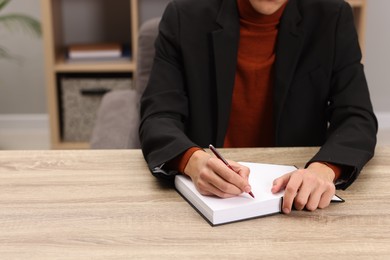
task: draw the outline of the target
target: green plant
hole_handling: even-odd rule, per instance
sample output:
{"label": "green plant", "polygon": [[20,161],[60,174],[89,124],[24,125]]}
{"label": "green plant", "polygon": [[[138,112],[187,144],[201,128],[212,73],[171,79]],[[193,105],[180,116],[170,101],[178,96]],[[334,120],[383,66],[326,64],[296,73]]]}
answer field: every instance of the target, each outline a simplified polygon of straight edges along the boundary
{"label": "green plant", "polygon": [[[0,0],[0,27],[3,27],[10,31],[16,30],[20,30],[31,34],[39,37],[41,34],[41,26],[39,21],[29,16],[23,14],[15,13],[6,14],[2,15],[1,12],[12,0]],[[14,58],[6,49],[6,48],[0,45],[0,58]]]}

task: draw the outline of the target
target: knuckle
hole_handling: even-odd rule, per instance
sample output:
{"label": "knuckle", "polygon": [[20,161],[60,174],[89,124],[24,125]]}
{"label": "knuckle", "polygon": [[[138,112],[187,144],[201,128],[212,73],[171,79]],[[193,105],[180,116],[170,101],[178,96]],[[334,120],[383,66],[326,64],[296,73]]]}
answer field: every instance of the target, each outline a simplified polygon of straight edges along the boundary
{"label": "knuckle", "polygon": [[198,186],[198,190],[200,194],[204,195],[208,195],[208,192],[203,188],[205,187]]}
{"label": "knuckle", "polygon": [[232,183],[234,180],[235,175],[231,174],[226,174],[228,175],[224,176],[224,178],[227,182]]}
{"label": "knuckle", "polygon": [[250,169],[248,167],[244,166],[242,166],[242,170],[247,174],[249,175],[250,171]]}
{"label": "knuckle", "polygon": [[308,174],[306,175],[305,176],[305,182],[311,185],[312,186],[318,186],[320,184],[321,180],[320,181],[317,177],[316,179],[316,176],[312,174]]}
{"label": "knuckle", "polygon": [[313,174],[307,174],[307,177],[306,177],[309,181],[314,182],[319,181],[323,181],[319,179]]}
{"label": "knuckle", "polygon": [[206,192],[204,191],[203,191],[199,191],[201,195],[206,196],[210,195]]}
{"label": "knuckle", "polygon": [[229,188],[229,184],[225,183],[222,183],[219,188],[221,189],[219,190],[226,192]]}
{"label": "knuckle", "polygon": [[318,208],[323,209],[329,206],[329,203],[320,203],[318,207]]}
{"label": "knuckle", "polygon": [[205,192],[206,190],[206,186],[204,182],[198,180],[196,183],[196,187],[197,187],[200,193],[202,193],[202,191]]}
{"label": "knuckle", "polygon": [[297,206],[295,207],[303,208],[305,206],[306,202],[306,200],[300,198],[296,198],[298,199],[295,199],[295,203],[293,203]]}
{"label": "knuckle", "polygon": [[205,170],[203,170],[199,172],[199,179],[202,180],[207,179],[208,178],[208,174],[210,174]]}
{"label": "knuckle", "polygon": [[287,185],[287,187],[285,189],[285,193],[291,194],[296,192],[296,190],[293,186],[289,185]]}
{"label": "knuckle", "polygon": [[306,205],[306,209],[309,211],[314,211],[318,208],[316,206],[312,205]]}
{"label": "knuckle", "polygon": [[295,209],[299,211],[303,209],[304,207],[303,206],[296,203],[294,203],[294,205]]}
{"label": "knuckle", "polygon": [[334,184],[330,182],[328,182],[326,186],[326,189],[333,192],[334,194],[336,190],[336,189]]}
{"label": "knuckle", "polygon": [[209,167],[213,167],[215,165],[215,161],[216,159],[212,157],[209,157],[206,161],[206,166]]}

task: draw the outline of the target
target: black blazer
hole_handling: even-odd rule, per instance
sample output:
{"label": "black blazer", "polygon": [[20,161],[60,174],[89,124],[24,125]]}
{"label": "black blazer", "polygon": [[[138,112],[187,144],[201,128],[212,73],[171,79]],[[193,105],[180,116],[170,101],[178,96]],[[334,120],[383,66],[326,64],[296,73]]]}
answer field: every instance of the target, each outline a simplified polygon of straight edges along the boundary
{"label": "black blazer", "polygon": [[[322,161],[343,165],[347,168],[347,182],[337,188],[345,188],[351,184],[367,161],[373,156],[376,142],[377,123],[372,107],[361,60],[361,55],[351,7],[343,0],[289,0],[280,23],[276,49],[274,97],[275,144],[280,147],[293,146],[321,146],[320,151],[309,161]],[[222,147],[228,124],[235,74],[239,36],[239,18],[236,0],[177,0],[170,3],[166,8],[159,27],[159,34],[155,44],[156,54],[149,82],[141,101],[141,115],[140,136],[143,152],[149,167],[156,176],[171,176],[176,173],[163,168],[164,164],[192,146],[207,147],[210,143]]]}

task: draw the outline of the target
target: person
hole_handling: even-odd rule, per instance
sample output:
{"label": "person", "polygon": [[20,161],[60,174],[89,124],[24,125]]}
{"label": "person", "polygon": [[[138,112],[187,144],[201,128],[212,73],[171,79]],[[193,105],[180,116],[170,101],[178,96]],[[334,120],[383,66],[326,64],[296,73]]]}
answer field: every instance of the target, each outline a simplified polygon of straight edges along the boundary
{"label": "person", "polygon": [[274,181],[272,193],[285,189],[282,210],[288,214],[294,207],[298,210],[306,209],[311,211],[328,206],[336,188],[345,189],[357,178],[362,168],[373,156],[376,143],[377,122],[372,106],[361,60],[362,56],[355,27],[352,9],[344,0],[175,0],[169,3],[162,17],[155,46],[156,50],[153,66],[148,84],[141,100],[141,122],[139,131],[143,154],[152,173],[159,178],[173,178],[178,172],[190,176],[201,194],[229,197],[252,190],[248,181],[249,170],[236,162],[229,161],[237,175],[219,160],[202,149],[212,143],[219,147],[285,147],[320,146],[318,153],[308,161],[306,167],[287,174]]}

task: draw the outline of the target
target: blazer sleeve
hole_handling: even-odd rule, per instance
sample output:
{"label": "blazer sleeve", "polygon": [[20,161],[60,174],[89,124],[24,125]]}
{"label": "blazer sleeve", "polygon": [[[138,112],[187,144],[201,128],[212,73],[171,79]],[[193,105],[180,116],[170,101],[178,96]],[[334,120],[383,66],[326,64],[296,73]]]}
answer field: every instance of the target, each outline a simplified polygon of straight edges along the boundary
{"label": "blazer sleeve", "polygon": [[142,149],[145,158],[152,173],[156,176],[172,178],[177,172],[163,169],[164,164],[191,147],[196,146],[185,134],[186,125],[186,121],[188,117],[188,101],[185,89],[185,82],[183,70],[183,63],[180,51],[180,28],[179,13],[174,1],[167,6],[162,18],[159,27],[159,33],[155,43],[155,47],[156,51],[154,61],[149,80],[145,91],[141,99],[141,121],[139,130]]}
{"label": "blazer sleeve", "polygon": [[373,157],[376,143],[376,136],[378,124],[374,114],[371,102],[366,79],[361,61],[362,56],[358,41],[358,36],[354,24],[353,14],[350,5],[344,2],[341,7],[339,14],[338,23],[336,31],[336,38],[333,70],[332,74],[330,99],[327,112],[329,113],[330,122],[326,142],[308,164],[315,161],[323,161],[343,166],[342,181],[336,188],[346,189],[358,176],[364,165]]}

